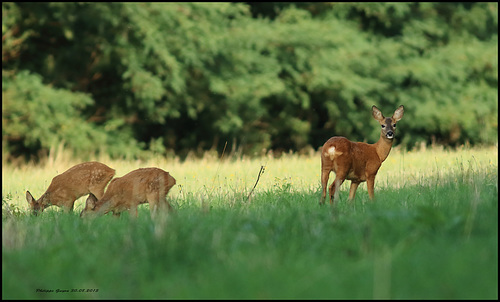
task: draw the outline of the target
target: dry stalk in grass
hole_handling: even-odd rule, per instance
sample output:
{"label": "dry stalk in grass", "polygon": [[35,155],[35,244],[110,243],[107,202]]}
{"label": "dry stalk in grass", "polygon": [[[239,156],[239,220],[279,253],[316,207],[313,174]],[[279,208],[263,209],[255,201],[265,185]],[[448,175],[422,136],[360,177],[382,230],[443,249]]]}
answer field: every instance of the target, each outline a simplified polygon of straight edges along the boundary
{"label": "dry stalk in grass", "polygon": [[[226,141],[220,158],[219,161],[216,172],[213,178],[212,183],[212,188],[214,188],[215,181],[217,176],[219,173],[220,168],[223,158],[225,154],[225,152],[227,145],[227,141]],[[213,189],[212,190],[213,192]]]}
{"label": "dry stalk in grass", "polygon": [[250,201],[251,196],[258,183],[261,176],[264,172],[265,168],[265,166],[261,166],[256,182],[249,194],[247,198],[247,201]]}

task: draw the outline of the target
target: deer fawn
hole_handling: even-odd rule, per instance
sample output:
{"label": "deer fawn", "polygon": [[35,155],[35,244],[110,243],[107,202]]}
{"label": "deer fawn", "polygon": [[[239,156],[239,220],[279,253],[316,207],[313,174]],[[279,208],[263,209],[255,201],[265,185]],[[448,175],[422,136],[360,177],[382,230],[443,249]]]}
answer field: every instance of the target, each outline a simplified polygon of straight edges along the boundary
{"label": "deer fawn", "polygon": [[86,162],[74,166],[63,173],[54,177],[45,193],[36,201],[29,191],[26,191],[26,198],[32,212],[35,215],[52,205],[60,206],[67,211],[72,211],[76,200],[82,196],[90,193],[100,197],[103,196],[105,187],[115,174],[115,170],[99,162]]}
{"label": "deer fawn", "polygon": [[129,173],[121,177],[113,179],[101,199],[92,194],[87,198],[86,205],[80,216],[86,216],[92,213],[100,215],[105,214],[112,211],[114,215],[119,216],[122,211],[130,210],[132,215],[137,216],[137,208],[139,204],[149,202],[151,214],[155,214],[158,208],[166,205],[170,211],[172,208],[165,198],[170,189],[176,184],[176,180],[167,172],[158,168],[140,168]]}
{"label": "deer fawn", "polygon": [[381,124],[381,130],[380,139],[375,144],[369,144],[361,142],[352,142],[344,137],[333,137],[326,141],[322,148],[321,159],[321,171],[322,196],[320,204],[324,204],[330,171],[334,171],[336,176],[334,181],[329,188],[330,198],[330,203],[334,204],[337,199],[340,186],[346,179],[351,180],[349,196],[349,200],[353,200],[358,186],[362,182],[366,181],[369,196],[373,201],[374,195],[374,185],[375,177],[382,163],[389,155],[393,142],[397,122],[403,117],[404,108],[401,104],[395,111],[392,117],[386,119],[376,106],[372,106],[372,116]]}

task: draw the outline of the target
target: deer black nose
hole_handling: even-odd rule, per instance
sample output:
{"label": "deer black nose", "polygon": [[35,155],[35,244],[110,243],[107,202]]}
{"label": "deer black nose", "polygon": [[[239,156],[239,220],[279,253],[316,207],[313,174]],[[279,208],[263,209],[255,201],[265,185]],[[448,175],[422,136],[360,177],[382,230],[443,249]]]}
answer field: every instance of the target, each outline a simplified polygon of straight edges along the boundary
{"label": "deer black nose", "polygon": [[394,131],[388,131],[386,135],[387,138],[393,138],[394,133],[392,132]]}

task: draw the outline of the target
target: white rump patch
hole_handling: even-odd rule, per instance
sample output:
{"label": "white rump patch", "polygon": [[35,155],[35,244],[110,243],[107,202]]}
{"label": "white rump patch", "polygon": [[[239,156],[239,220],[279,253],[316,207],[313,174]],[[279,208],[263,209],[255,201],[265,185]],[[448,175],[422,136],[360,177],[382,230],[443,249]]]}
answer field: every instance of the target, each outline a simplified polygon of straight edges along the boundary
{"label": "white rump patch", "polygon": [[342,153],[343,152],[338,152],[334,146],[333,146],[329,148],[325,154],[325,156],[327,156],[332,160],[337,156],[341,155]]}

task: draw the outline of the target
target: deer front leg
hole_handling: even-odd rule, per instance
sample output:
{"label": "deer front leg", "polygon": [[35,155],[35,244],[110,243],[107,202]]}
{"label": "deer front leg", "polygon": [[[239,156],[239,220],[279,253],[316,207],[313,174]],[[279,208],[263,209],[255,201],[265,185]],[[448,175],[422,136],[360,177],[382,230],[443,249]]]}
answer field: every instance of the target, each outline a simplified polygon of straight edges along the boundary
{"label": "deer front leg", "polygon": [[70,200],[70,202],[66,202],[60,207],[63,209],[63,213],[68,213],[72,212],[74,207],[74,202],[76,201],[71,202]]}
{"label": "deer front leg", "polygon": [[369,197],[372,201],[374,198],[374,186],[375,176],[371,176],[367,178],[367,188],[369,196]]}
{"label": "deer front leg", "polygon": [[138,209],[137,204],[136,206],[132,206],[129,211],[130,215],[131,218],[136,219],[138,216]]}

